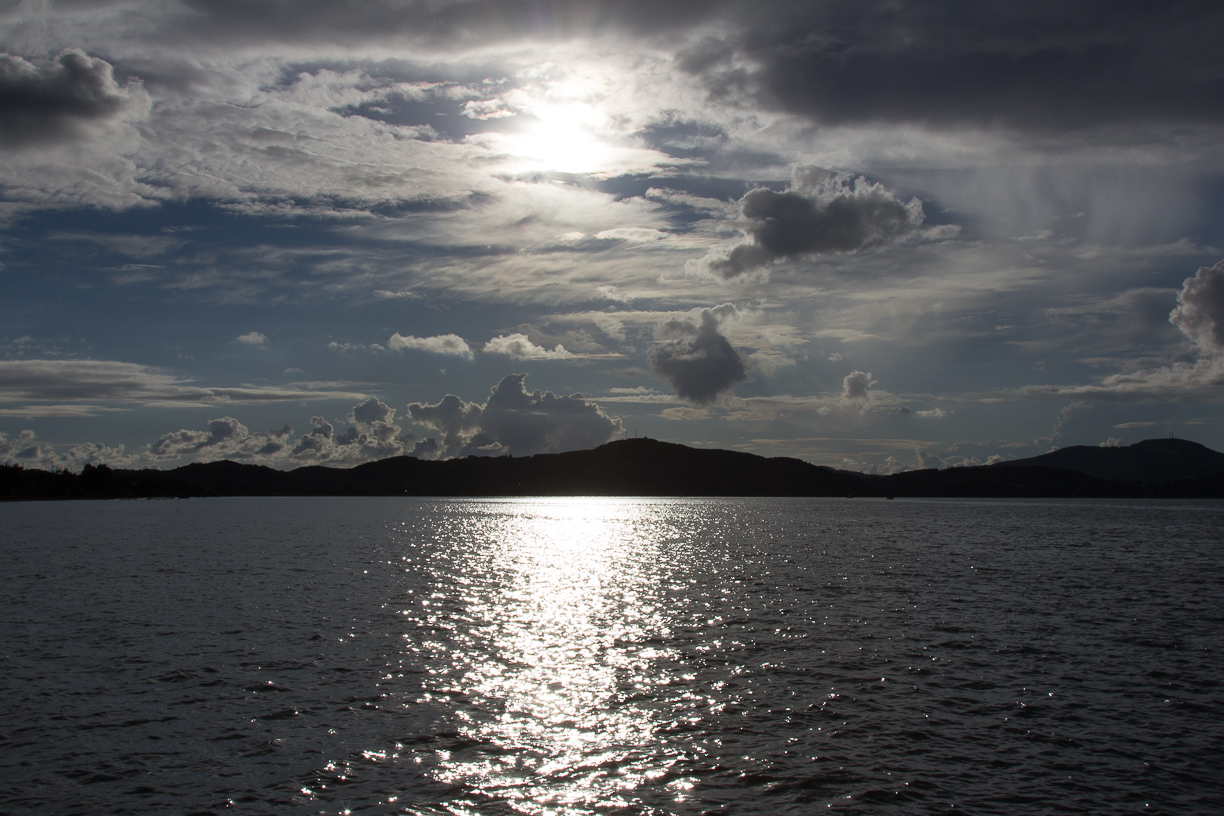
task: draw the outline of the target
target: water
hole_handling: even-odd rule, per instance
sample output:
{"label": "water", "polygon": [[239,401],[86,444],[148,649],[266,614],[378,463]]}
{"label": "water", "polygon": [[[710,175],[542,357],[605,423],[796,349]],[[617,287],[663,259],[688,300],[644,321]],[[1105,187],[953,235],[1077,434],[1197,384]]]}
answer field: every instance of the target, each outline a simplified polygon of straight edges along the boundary
{"label": "water", "polygon": [[0,813],[527,814],[1221,813],[1224,809],[1224,657],[1224,504],[1208,502],[1037,502],[812,500],[427,500],[377,499],[238,499],[0,505]]}

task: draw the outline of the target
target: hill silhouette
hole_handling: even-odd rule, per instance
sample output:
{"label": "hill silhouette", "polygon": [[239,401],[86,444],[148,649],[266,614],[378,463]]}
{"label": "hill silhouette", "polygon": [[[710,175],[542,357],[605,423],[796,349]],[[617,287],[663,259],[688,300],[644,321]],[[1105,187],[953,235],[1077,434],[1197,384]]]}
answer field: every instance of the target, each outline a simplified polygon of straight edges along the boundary
{"label": "hill silhouette", "polygon": [[1072,446],[1034,457],[1000,464],[996,467],[1039,467],[1072,470],[1102,479],[1130,482],[1163,482],[1204,478],[1224,474],[1224,455],[1195,442],[1177,439],[1150,439],[1125,447],[1106,447]]}
{"label": "hill silhouette", "polygon": [[743,452],[693,448],[646,438],[614,441],[594,449],[523,457],[471,457],[437,462],[397,456],[347,469],[309,466],[287,471],[229,461],[195,463],[169,470],[126,470],[87,465],[80,474],[26,470],[17,466],[0,466],[0,499],[130,498],[228,496],[628,496],[853,496],[1037,498],[1150,497],[1224,498],[1224,455],[1187,440],[1149,440],[1124,448],[1071,447],[1033,458],[987,466],[913,471],[884,476],[843,471],[790,458],[767,458]]}

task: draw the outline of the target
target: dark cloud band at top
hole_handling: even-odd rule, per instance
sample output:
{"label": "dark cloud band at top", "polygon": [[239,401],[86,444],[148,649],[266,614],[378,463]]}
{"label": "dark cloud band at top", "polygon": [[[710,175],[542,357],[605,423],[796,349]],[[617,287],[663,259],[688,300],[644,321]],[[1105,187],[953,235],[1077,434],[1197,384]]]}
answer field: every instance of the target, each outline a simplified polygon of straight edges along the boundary
{"label": "dark cloud band at top", "polygon": [[701,76],[716,95],[732,87],[756,95],[762,102],[827,123],[896,123],[1000,125],[1020,129],[1068,129],[1140,122],[1222,123],[1224,111],[1224,5],[1194,0],[1163,2],[1092,0],[1078,3],[942,2],[836,0],[823,3],[774,4],[775,20],[749,25],[723,42],[709,41],[691,51],[682,64]]}

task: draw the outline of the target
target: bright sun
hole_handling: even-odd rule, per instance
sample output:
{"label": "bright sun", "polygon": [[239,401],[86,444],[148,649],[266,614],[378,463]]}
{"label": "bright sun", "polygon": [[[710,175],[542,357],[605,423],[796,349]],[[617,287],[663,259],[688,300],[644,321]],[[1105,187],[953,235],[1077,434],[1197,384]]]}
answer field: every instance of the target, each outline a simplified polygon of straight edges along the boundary
{"label": "bright sun", "polygon": [[537,121],[523,132],[507,137],[505,145],[509,153],[526,163],[529,170],[549,170],[566,173],[597,173],[609,171],[614,152],[610,145],[600,139],[597,133],[604,120],[604,116],[587,104],[551,104],[541,106],[532,111]]}

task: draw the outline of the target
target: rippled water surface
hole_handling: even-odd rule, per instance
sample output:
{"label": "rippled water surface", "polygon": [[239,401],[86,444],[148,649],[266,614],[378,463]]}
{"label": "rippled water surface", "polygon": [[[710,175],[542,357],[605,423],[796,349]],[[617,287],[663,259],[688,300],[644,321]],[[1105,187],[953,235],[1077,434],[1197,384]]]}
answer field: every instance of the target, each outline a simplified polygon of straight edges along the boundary
{"label": "rippled water surface", "polygon": [[806,500],[423,500],[393,499],[237,499],[0,505],[0,813],[502,814],[1117,813],[1224,813],[1224,504],[1206,502],[1039,502]]}

